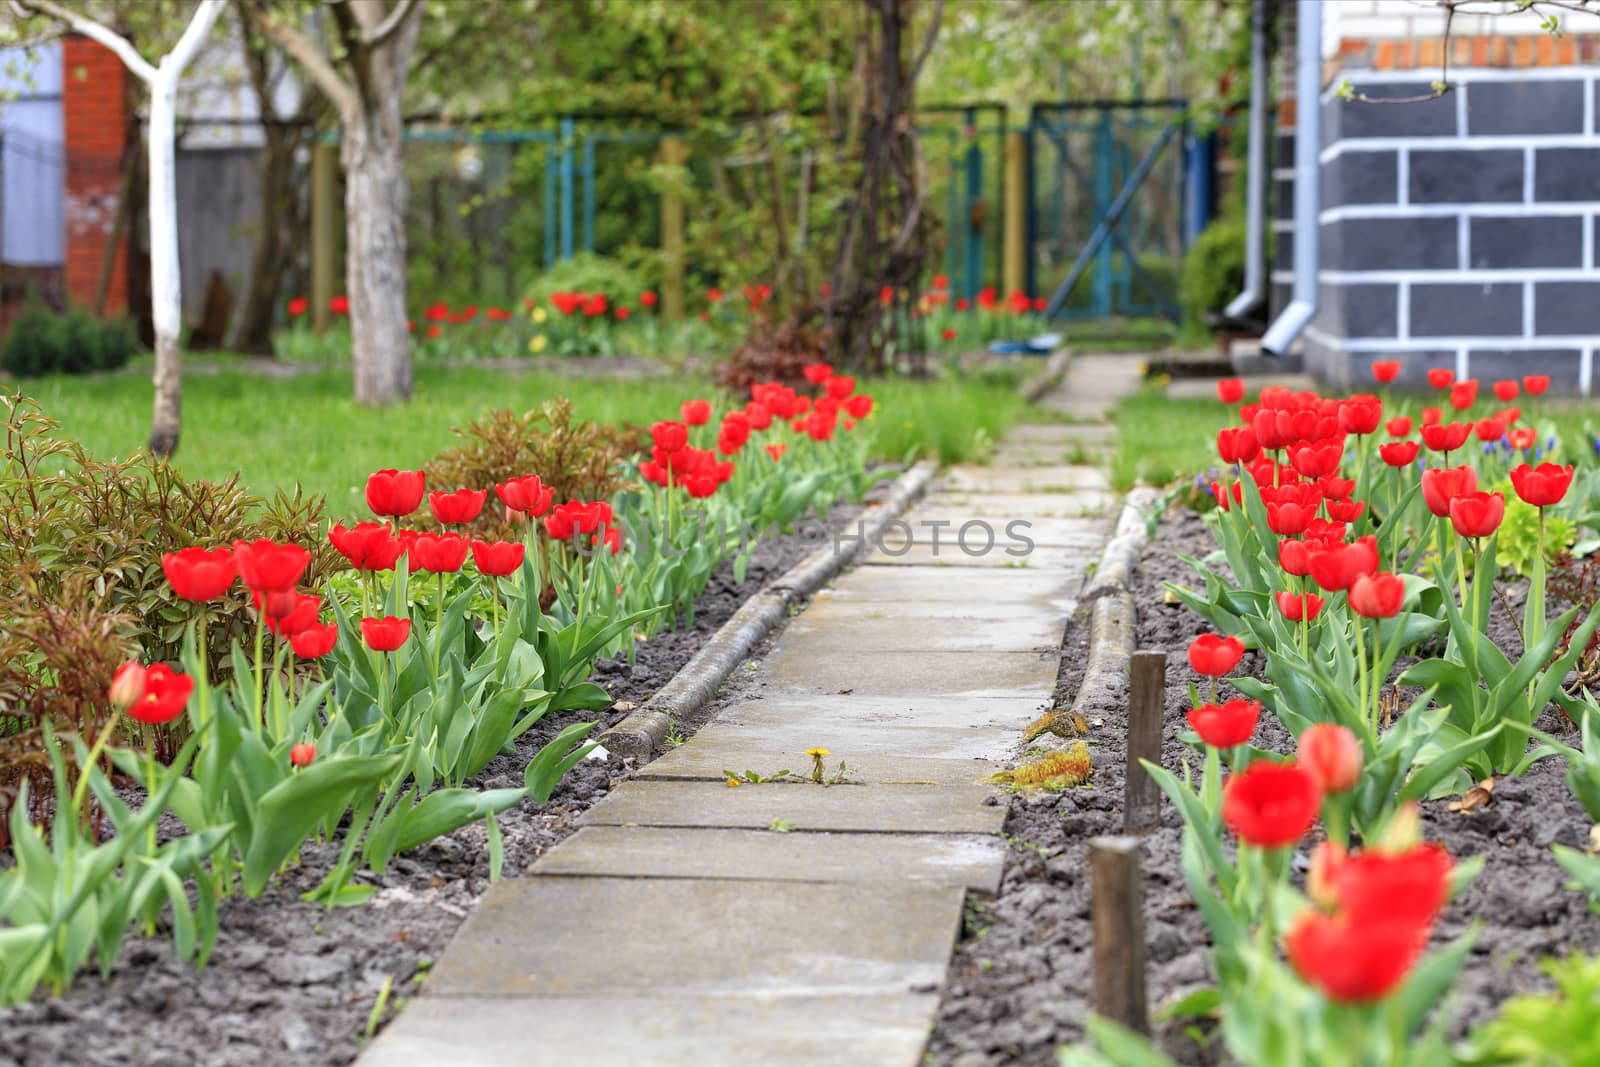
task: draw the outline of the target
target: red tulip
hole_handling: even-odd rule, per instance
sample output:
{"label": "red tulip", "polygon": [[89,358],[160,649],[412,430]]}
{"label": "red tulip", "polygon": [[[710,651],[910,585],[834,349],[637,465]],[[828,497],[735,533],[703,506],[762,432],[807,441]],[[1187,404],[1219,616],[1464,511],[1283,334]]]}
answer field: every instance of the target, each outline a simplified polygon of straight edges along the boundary
{"label": "red tulip", "polygon": [[848,397],[855,391],[856,379],[852,376],[842,376],[836,375],[824,380],[823,386],[828,396],[841,401]]}
{"label": "red tulip", "polygon": [[1498,441],[1505,433],[1505,423],[1502,418],[1494,417],[1488,417],[1478,420],[1474,425],[1474,431],[1479,440],[1485,442],[1491,442]]}
{"label": "red tulip", "polygon": [[1449,517],[1451,501],[1459,496],[1477,491],[1477,476],[1474,468],[1465,465],[1453,468],[1423,470],[1421,477],[1421,488],[1425,504],[1435,517]]}
{"label": "red tulip", "polygon": [[1401,363],[1397,361],[1376,361],[1371,364],[1371,371],[1376,381],[1382,384],[1388,384],[1396,379],[1401,369]]}
{"label": "red tulip", "polygon": [[190,547],[175,553],[163,553],[162,558],[162,569],[169,583],[180,598],[195,602],[204,602],[223,596],[238,575],[238,567],[231,550],[225,547],[208,551],[198,547]]}
{"label": "red tulip", "polygon": [[1457,423],[1424,425],[1421,430],[1422,441],[1426,447],[1433,451],[1446,452],[1454,451],[1463,446],[1472,430],[1472,423],[1461,422]]}
{"label": "red tulip", "polygon": [[[686,448],[688,443],[688,428],[684,422],[658,421],[652,425],[651,432],[654,446],[666,452],[675,452]],[[706,417],[709,419],[709,410]]]}
{"label": "red tulip", "polygon": [[1507,441],[1511,448],[1524,451],[1534,447],[1538,441],[1538,432],[1536,428],[1528,427],[1509,431],[1507,435]]}
{"label": "red tulip", "polygon": [[257,611],[261,614],[269,631],[287,638],[318,623],[321,606],[321,596],[314,594],[299,594],[288,591],[268,594],[264,599],[259,593],[254,598]]}
{"label": "red tulip", "polygon": [[1339,425],[1347,433],[1362,435],[1375,432],[1382,420],[1382,401],[1378,397],[1368,394],[1358,394],[1348,398],[1340,404],[1338,412]]}
{"label": "red tulip", "polygon": [[1244,651],[1244,646],[1236,637],[1213,634],[1201,634],[1189,645],[1188,654],[1190,665],[1198,674],[1217,677],[1227,674],[1239,663]]}
{"label": "red tulip", "polygon": [[382,617],[366,617],[361,620],[361,629],[365,643],[373,650],[381,652],[395,651],[405,643],[411,631],[411,619],[393,616]]}
{"label": "red tulip", "polygon": [[476,568],[483,574],[494,577],[503,577],[514,573],[522,564],[525,554],[525,546],[518,542],[486,542],[474,539],[471,543],[471,551]]}
{"label": "red tulip", "polygon": [[1233,482],[1230,490],[1225,483],[1211,483],[1210,490],[1214,499],[1220,508],[1225,511],[1231,510],[1231,504],[1242,502],[1242,482]]}
{"label": "red tulip", "polygon": [[1522,385],[1529,395],[1536,396],[1542,395],[1548,390],[1551,378],[1547,375],[1529,375],[1522,378]]}
{"label": "red tulip", "polygon": [[949,342],[954,341],[957,335],[957,331],[953,328],[947,327],[942,330],[941,336],[944,341]]}
{"label": "red tulip", "polygon": [[302,769],[311,765],[315,758],[316,750],[314,745],[307,743],[299,743],[291,747],[289,758],[292,766]]}
{"label": "red tulip", "polygon": [[1330,496],[1323,502],[1330,519],[1343,523],[1353,523],[1359,519],[1366,509],[1366,500],[1341,499]]}
{"label": "red tulip", "polygon": [[1456,496],[1450,503],[1450,516],[1453,527],[1459,536],[1474,538],[1489,536],[1494,533],[1504,519],[1505,507],[1503,494],[1479,491]]}
{"label": "red tulip", "polygon": [[1478,382],[1472,379],[1455,383],[1450,389],[1449,401],[1452,407],[1459,411],[1471,407],[1476,400],[1478,389]]}
{"label": "red tulip", "polygon": [[658,304],[658,295],[653,291],[645,291],[640,295],[639,300],[642,306],[648,309],[652,309]]}
{"label": "red tulip", "polygon": [[1267,504],[1268,525],[1272,532],[1280,536],[1294,536],[1304,533],[1312,520],[1317,516],[1318,504],[1308,506],[1292,503],[1284,504]]}
{"label": "red tulip", "polygon": [[304,297],[297,297],[289,300],[287,304],[287,309],[289,316],[297,318],[304,315],[307,311],[309,307],[309,300]]}
{"label": "red tulip", "polygon": [[1226,463],[1248,463],[1260,454],[1260,446],[1252,430],[1248,425],[1221,429],[1217,435],[1217,448],[1221,459]]}
{"label": "red tulip", "polygon": [[142,693],[133,703],[127,706],[126,713],[135,720],[150,725],[161,725],[172,721],[181,714],[194,688],[194,678],[173,671],[165,665],[157,663],[146,668]]}
{"label": "red tulip", "polygon": [[1406,437],[1411,431],[1413,425],[1412,418],[1405,416],[1398,416],[1387,421],[1386,430],[1390,436],[1399,438]]}
{"label": "red tulip", "polygon": [[874,401],[870,395],[858,393],[847,398],[844,403],[845,410],[853,419],[864,419],[870,415],[873,409]]}
{"label": "red tulip", "polygon": [[1292,763],[1256,762],[1228,779],[1223,794],[1222,818],[1225,824],[1244,842],[1263,848],[1278,848],[1293,845],[1301,839],[1316,820],[1320,808],[1321,790],[1311,775]]}
{"label": "red tulip", "polygon": [[1304,446],[1293,450],[1290,457],[1295,470],[1307,478],[1318,478],[1327,474],[1336,473],[1339,469],[1343,454],[1343,443],[1339,438]]}
{"label": "red tulip", "polygon": [[1313,778],[1324,793],[1342,793],[1354,788],[1358,782],[1364,758],[1360,743],[1352,732],[1344,726],[1328,723],[1320,723],[1308,727],[1297,740],[1296,763]]}
{"label": "red tulip", "polygon": [[1514,380],[1498,380],[1493,383],[1492,390],[1496,398],[1503,402],[1508,402],[1516,398],[1520,392],[1519,384]]}
{"label": "red tulip", "polygon": [[1280,542],[1279,551],[1279,564],[1285,572],[1295,577],[1304,577],[1310,575],[1310,563],[1307,543],[1297,540],[1287,539]]}
{"label": "red tulip", "polygon": [[1340,1003],[1364,1004],[1381,1000],[1400,986],[1425,948],[1428,931],[1403,922],[1359,922],[1348,916],[1330,916],[1308,908],[1295,919],[1285,938],[1285,951],[1300,976]]}
{"label": "red tulip", "polygon": [[297,545],[276,543],[268,539],[259,539],[253,542],[235,541],[233,547],[240,577],[251,590],[257,593],[267,593],[292,590],[299,581],[310,563],[310,552]]}
{"label": "red tulip", "polygon": [[1423,427],[1439,424],[1442,418],[1442,409],[1435,407],[1424,407],[1420,414],[1421,424]]}
{"label": "red tulip", "polygon": [[[1276,605],[1285,619],[1292,622],[1311,621],[1317,617],[1325,603],[1324,597],[1313,594],[1296,594],[1288,592],[1277,592],[1275,596]],[[1285,542],[1297,544],[1300,542]]]}
{"label": "red tulip", "polygon": [[701,399],[696,399],[683,402],[680,406],[680,410],[683,422],[689,426],[705,425],[709,422],[712,414],[712,408],[709,401]]}
{"label": "red tulip", "polygon": [[487,494],[486,490],[474,490],[463,488],[448,493],[436,491],[428,494],[428,502],[434,518],[442,525],[459,525],[469,523],[478,517],[483,507]]}
{"label": "red tulip", "polygon": [[1403,851],[1390,851],[1373,846],[1352,857],[1340,857],[1325,865],[1321,876],[1327,892],[1339,910],[1355,919],[1373,921],[1391,920],[1421,927],[1431,924],[1448,901],[1453,860],[1445,849],[1435,844],[1420,843]]}
{"label": "red tulip", "polygon": [[804,366],[802,372],[807,382],[813,385],[820,385],[828,379],[833,373],[833,367],[826,363],[816,363]]}
{"label": "red tulip", "polygon": [[1392,617],[1400,612],[1405,596],[1404,582],[1396,575],[1385,571],[1358,577],[1349,588],[1348,599],[1352,610],[1362,617],[1378,619]]}
{"label": "red tulip", "polygon": [[1309,551],[1310,576],[1319,587],[1328,592],[1347,590],[1362,576],[1377,572],[1378,556],[1375,537],[1369,535],[1355,542]]}
{"label": "red tulip", "polygon": [[1253,734],[1258,722],[1261,705],[1256,700],[1234,699],[1222,704],[1205,704],[1190,710],[1186,719],[1204,743],[1216,748],[1230,748],[1247,742]]}
{"label": "red tulip", "polygon": [[458,572],[464,563],[470,547],[468,540],[457,534],[421,534],[412,542],[407,551],[410,572],[423,571],[438,574]]}
{"label": "red tulip", "polygon": [[147,680],[147,670],[134,660],[121,665],[116,671],[108,691],[109,702],[120,711],[134,705],[144,694]]}
{"label": "red tulip", "polygon": [[369,478],[366,487],[366,501],[375,515],[401,517],[411,514],[420,506],[425,489],[425,474],[421,471],[404,471],[385,468],[374,473]]}
{"label": "red tulip", "polygon": [[291,648],[296,657],[303,659],[317,659],[330,653],[337,642],[338,626],[332,623],[322,624],[316,622],[291,634],[290,640]]}
{"label": "red tulip", "polygon": [[773,443],[765,446],[767,452],[775,462],[781,459],[787,448],[787,445],[783,443]]}
{"label": "red tulip", "polygon": [[496,494],[509,510],[537,518],[544,515],[552,505],[553,490],[536,475],[526,475],[509,479],[496,486]]}
{"label": "red tulip", "polygon": [[1414,462],[1421,446],[1415,441],[1396,441],[1383,444],[1378,449],[1383,462],[1392,467],[1404,467]]}
{"label": "red tulip", "polygon": [[383,571],[393,569],[405,546],[385,524],[368,521],[348,529],[339,523],[328,530],[329,541],[355,569],[363,571]]}
{"label": "red tulip", "polygon": [[1454,380],[1454,371],[1444,368],[1430,368],[1426,375],[1428,383],[1432,388],[1441,390],[1450,387]]}
{"label": "red tulip", "polygon": [[1222,403],[1231,405],[1239,402],[1244,395],[1245,391],[1244,383],[1238,378],[1220,379],[1216,384],[1216,391],[1219,399]]}
{"label": "red tulip", "polygon": [[330,311],[335,314],[344,315],[349,313],[349,297],[341,294],[330,299],[329,304]]}
{"label": "red tulip", "polygon": [[1541,508],[1559,503],[1567,493],[1574,475],[1574,468],[1547,462],[1534,467],[1524,463],[1511,470],[1510,476],[1516,495],[1526,503]]}

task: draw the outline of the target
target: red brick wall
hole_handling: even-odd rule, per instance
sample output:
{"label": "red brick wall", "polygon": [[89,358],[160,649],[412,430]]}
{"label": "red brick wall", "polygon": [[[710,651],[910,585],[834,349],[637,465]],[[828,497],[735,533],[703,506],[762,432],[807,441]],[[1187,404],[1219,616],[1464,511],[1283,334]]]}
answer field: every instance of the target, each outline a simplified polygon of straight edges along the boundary
{"label": "red brick wall", "polygon": [[[1557,38],[1546,33],[1537,35],[1452,35],[1449,41],[1451,67],[1518,68],[1588,64],[1600,61],[1600,34],[1570,34]],[[1416,40],[1393,40],[1371,41],[1361,38],[1345,38],[1339,42],[1339,57],[1325,64],[1325,73],[1329,78],[1340,69],[1410,70],[1442,67],[1446,44],[1441,37]]]}
{"label": "red brick wall", "polygon": [[[70,300],[83,305],[91,305],[117,213],[128,135],[130,74],[116,54],[88,38],[68,36],[63,45],[63,100],[65,155],[65,282]],[[106,304],[107,314],[118,315],[128,310],[128,243],[126,226],[117,248]]]}

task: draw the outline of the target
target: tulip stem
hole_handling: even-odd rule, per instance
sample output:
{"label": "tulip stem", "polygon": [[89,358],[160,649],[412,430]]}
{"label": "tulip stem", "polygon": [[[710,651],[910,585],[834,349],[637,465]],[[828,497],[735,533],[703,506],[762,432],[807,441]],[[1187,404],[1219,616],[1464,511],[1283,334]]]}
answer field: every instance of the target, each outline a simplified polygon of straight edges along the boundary
{"label": "tulip stem", "polygon": [[89,785],[90,776],[118,723],[118,714],[112,713],[90,748],[87,758],[80,770],[80,776],[72,796],[71,814],[75,823],[79,818]]}
{"label": "tulip stem", "polygon": [[255,734],[260,738],[263,727],[263,680],[262,657],[265,629],[265,595],[263,595],[262,610],[257,612],[257,624],[254,642],[254,671],[255,695],[253,725]]}
{"label": "tulip stem", "polygon": [[1545,540],[1545,508],[1541,505],[1538,509],[1538,532],[1535,556],[1528,600],[1527,617],[1525,624],[1525,650],[1530,650],[1542,640],[1547,620],[1544,605],[1546,564],[1544,548]]}
{"label": "tulip stem", "polygon": [[[1352,617],[1357,647],[1358,679],[1358,706],[1364,719],[1368,718],[1371,704],[1369,697],[1369,677],[1370,669],[1366,649],[1364,621],[1352,610]],[[1370,716],[1372,724],[1369,731],[1375,742],[1376,736],[1375,716]]]}
{"label": "tulip stem", "polygon": [[442,621],[445,592],[445,581],[444,572],[436,574],[436,610],[433,663],[433,676],[437,679],[440,667],[442,642]]}

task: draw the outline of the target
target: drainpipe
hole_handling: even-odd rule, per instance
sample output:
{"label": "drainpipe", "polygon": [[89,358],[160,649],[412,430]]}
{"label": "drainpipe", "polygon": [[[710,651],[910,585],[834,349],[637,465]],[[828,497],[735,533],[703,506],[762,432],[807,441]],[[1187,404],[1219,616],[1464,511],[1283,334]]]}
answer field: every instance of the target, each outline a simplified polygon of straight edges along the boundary
{"label": "drainpipe", "polygon": [[1223,310],[1226,318],[1236,320],[1252,315],[1259,310],[1266,297],[1265,232],[1266,196],[1269,180],[1266,141],[1269,76],[1267,57],[1267,0],[1253,0],[1251,19],[1251,82],[1249,108],[1247,176],[1246,260],[1244,290]]}
{"label": "drainpipe", "polygon": [[1321,14],[1320,0],[1298,0],[1296,33],[1297,37],[1296,124],[1294,210],[1294,283],[1291,303],[1279,314],[1261,340],[1262,351],[1269,355],[1282,355],[1312,319],[1317,311],[1319,247],[1320,164]]}

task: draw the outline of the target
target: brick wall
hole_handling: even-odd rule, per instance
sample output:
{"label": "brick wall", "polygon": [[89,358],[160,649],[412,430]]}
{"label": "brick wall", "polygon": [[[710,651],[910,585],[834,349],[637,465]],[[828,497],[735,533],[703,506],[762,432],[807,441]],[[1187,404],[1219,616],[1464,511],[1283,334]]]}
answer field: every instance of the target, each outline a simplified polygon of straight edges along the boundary
{"label": "brick wall", "polygon": [[[1592,392],[1594,359],[1600,347],[1600,134],[1600,72],[1582,67],[1532,71],[1472,69],[1458,73],[1458,90],[1427,103],[1384,105],[1342,100],[1330,93],[1323,99],[1320,310],[1306,334],[1308,369],[1335,384],[1362,381],[1371,359],[1401,357],[1404,381],[1420,382],[1427,366],[1451,366],[1461,375],[1488,379],[1544,371],[1565,391]],[[1377,99],[1425,94],[1431,73],[1345,72],[1359,92]],[[1278,225],[1279,244],[1292,247],[1293,229]],[[1274,282],[1288,281],[1280,272],[1288,260],[1276,262]]]}
{"label": "brick wall", "polygon": [[[62,92],[65,152],[65,187],[64,218],[66,230],[65,278],[69,298],[86,306],[92,302],[117,213],[129,128],[129,74],[120,59],[106,48],[85,38],[70,35],[64,40]],[[125,230],[116,250],[106,308],[108,314],[123,314],[128,308],[128,242]]]}

